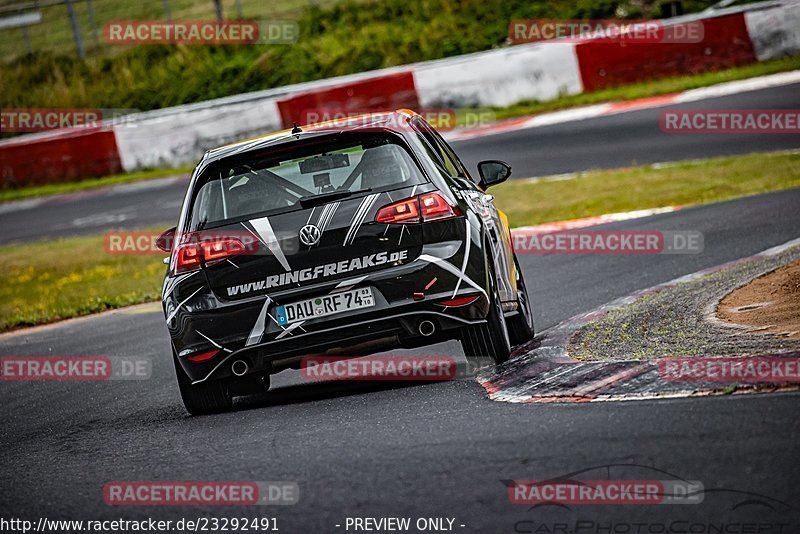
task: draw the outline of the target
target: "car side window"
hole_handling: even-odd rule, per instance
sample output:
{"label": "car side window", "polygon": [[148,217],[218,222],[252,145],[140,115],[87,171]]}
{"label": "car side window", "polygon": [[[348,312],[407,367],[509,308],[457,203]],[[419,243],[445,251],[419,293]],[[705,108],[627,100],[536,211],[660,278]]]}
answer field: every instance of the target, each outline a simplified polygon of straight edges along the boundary
{"label": "car side window", "polygon": [[417,136],[420,142],[428,156],[435,165],[437,169],[441,174],[446,175],[452,174],[448,170],[440,154],[421,133],[417,133]]}
{"label": "car side window", "polygon": [[438,157],[434,160],[443,166],[449,175],[455,177],[459,176],[464,178],[464,173],[456,158],[454,159],[452,152],[444,143],[440,136],[428,125],[423,121],[417,118],[414,122],[427,149],[434,151]]}
{"label": "car side window", "polygon": [[433,130],[433,134],[436,138],[440,146],[445,152],[458,170],[458,176],[463,177],[469,177],[465,167],[455,152],[439,133]]}

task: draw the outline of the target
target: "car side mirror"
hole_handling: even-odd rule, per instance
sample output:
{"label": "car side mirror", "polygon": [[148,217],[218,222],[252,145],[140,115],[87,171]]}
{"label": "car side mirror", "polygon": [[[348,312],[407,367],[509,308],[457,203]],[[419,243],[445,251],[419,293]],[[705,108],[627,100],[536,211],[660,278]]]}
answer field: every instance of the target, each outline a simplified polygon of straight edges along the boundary
{"label": "car side mirror", "polygon": [[156,247],[161,250],[165,252],[170,253],[172,249],[174,242],[176,230],[176,227],[172,227],[159,235],[155,242]]}
{"label": "car side mirror", "polygon": [[480,179],[480,184],[484,189],[494,185],[496,185],[505,181],[510,177],[512,169],[509,165],[502,161],[496,160],[487,160],[479,163],[478,168],[481,180]]}

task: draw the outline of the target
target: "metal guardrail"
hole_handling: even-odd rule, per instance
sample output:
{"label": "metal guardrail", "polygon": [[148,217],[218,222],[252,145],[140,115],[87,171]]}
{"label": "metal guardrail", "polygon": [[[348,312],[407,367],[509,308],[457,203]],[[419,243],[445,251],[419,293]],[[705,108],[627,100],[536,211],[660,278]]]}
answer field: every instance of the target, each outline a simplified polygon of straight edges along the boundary
{"label": "metal guardrail", "polygon": [[4,29],[19,28],[34,25],[42,22],[42,17],[41,12],[36,11],[0,18],[0,30]]}

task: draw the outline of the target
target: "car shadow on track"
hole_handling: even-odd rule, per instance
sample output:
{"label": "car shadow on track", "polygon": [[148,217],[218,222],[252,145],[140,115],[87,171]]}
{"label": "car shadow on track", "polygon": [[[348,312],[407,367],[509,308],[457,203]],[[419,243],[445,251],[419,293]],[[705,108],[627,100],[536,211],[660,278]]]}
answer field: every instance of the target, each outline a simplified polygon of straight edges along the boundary
{"label": "car shadow on track", "polygon": [[235,398],[234,405],[234,411],[254,409],[283,405],[298,404],[384,391],[417,387],[444,382],[449,382],[449,380],[401,381],[385,380],[377,381],[331,380],[320,383],[310,384],[299,384],[282,387],[262,394]]}

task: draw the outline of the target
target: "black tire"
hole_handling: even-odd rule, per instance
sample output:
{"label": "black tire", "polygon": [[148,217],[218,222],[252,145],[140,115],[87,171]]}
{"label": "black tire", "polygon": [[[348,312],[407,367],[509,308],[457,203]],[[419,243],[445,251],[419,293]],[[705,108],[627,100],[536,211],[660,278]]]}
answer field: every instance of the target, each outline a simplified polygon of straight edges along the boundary
{"label": "black tire", "polygon": [[461,344],[467,358],[473,362],[478,363],[484,358],[489,357],[497,364],[502,363],[508,360],[511,352],[511,343],[506,323],[502,310],[496,283],[494,270],[490,262],[488,263],[490,287],[488,293],[490,306],[487,318],[487,323],[463,328],[461,334]]}
{"label": "black tire", "polygon": [[515,268],[517,275],[517,292],[518,314],[507,319],[507,324],[512,345],[515,346],[523,344],[531,340],[535,335],[535,329],[533,316],[522,271],[515,254],[514,259]]}
{"label": "black tire", "polygon": [[188,412],[192,415],[202,415],[229,411],[232,407],[232,398],[224,381],[218,380],[192,385],[190,380],[181,367],[173,352],[173,360],[180,392],[183,402]]}

